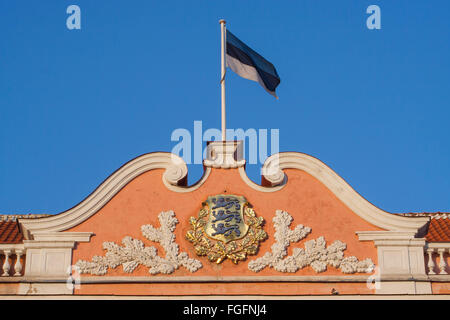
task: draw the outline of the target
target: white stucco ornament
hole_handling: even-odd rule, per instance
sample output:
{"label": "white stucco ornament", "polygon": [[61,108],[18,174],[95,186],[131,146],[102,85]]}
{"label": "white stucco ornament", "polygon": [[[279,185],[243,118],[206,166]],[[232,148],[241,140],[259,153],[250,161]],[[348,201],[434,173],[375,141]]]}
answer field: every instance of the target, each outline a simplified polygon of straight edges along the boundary
{"label": "white stucco ornament", "polygon": [[141,228],[142,235],[149,240],[159,243],[163,247],[165,254],[164,258],[158,255],[156,248],[152,246],[148,247],[140,240],[127,236],[123,238],[121,246],[113,242],[103,242],[103,249],[107,250],[105,256],[94,256],[91,261],[79,260],[76,264],[79,268],[81,274],[88,273],[95,275],[106,275],[108,268],[115,268],[122,264],[124,272],[131,273],[135,270],[138,265],[143,265],[149,268],[150,274],[171,274],[182,265],[191,272],[195,272],[203,266],[199,260],[190,258],[186,252],[179,252],[179,247],[176,243],[174,234],[175,226],[178,222],[173,211],[166,212],[161,212],[158,217],[161,226],[158,229],[151,225],[143,225]]}
{"label": "white stucco ornament", "polygon": [[287,212],[278,209],[273,219],[275,231],[274,237],[275,241],[271,248],[271,252],[267,252],[261,257],[249,262],[248,267],[251,271],[258,272],[267,267],[271,267],[280,272],[293,273],[307,266],[311,266],[314,271],[318,273],[326,271],[328,265],[335,267],[348,274],[359,272],[364,273],[371,273],[374,269],[374,264],[371,259],[367,259],[360,261],[355,256],[345,257],[343,252],[346,248],[346,244],[338,240],[327,247],[326,242],[323,236],[305,243],[305,248],[293,248],[293,255],[287,256],[287,249],[291,243],[304,239],[311,232],[311,228],[298,225],[292,231],[289,227],[293,219]]}
{"label": "white stucco ornament", "polygon": [[[140,265],[148,266],[150,274],[171,274],[181,266],[194,273],[203,266],[200,261],[189,257],[186,252],[179,252],[179,247],[175,240],[174,229],[178,222],[173,211],[160,212],[158,217],[161,226],[157,228],[151,225],[142,225],[141,230],[144,237],[161,245],[165,252],[165,258],[159,256],[155,247],[146,247],[143,241],[127,236],[122,239],[122,246],[113,242],[103,242],[103,249],[107,250],[105,256],[94,256],[91,261],[79,260],[76,264],[82,274],[105,275],[109,268],[115,268],[122,264],[124,272],[131,273]],[[273,220],[275,231],[274,237],[275,241],[271,248],[271,252],[266,252],[263,256],[248,263],[248,269],[257,273],[268,266],[280,272],[293,273],[307,266],[311,266],[314,271],[318,273],[326,271],[328,265],[339,269],[344,273],[371,273],[374,269],[374,264],[370,258],[360,261],[355,256],[343,257],[346,244],[338,240],[327,247],[323,236],[306,242],[303,248],[293,248],[293,255],[287,256],[287,249],[291,243],[305,239],[312,229],[299,224],[293,229],[289,228],[293,219],[286,211],[277,210]]]}

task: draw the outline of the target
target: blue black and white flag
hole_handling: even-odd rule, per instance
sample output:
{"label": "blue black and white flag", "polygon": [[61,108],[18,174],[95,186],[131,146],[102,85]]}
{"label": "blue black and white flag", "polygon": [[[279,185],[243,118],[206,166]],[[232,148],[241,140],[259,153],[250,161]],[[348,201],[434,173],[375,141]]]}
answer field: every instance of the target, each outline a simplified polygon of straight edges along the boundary
{"label": "blue black and white flag", "polygon": [[250,48],[229,31],[227,29],[226,34],[226,64],[238,75],[246,79],[256,81],[268,92],[277,98],[275,90],[280,82],[280,78],[273,64],[268,61],[256,52]]}

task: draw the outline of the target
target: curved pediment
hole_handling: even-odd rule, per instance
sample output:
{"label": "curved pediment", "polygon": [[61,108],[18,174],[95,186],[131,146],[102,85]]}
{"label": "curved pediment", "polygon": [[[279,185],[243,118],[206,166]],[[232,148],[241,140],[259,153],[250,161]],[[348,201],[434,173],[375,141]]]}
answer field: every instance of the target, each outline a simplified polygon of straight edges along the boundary
{"label": "curved pediment", "polygon": [[[67,230],[83,222],[95,214],[117,194],[124,187],[137,177],[149,171],[163,169],[162,180],[165,187],[172,192],[179,193],[187,193],[192,192],[202,187],[208,179],[212,170],[227,170],[231,173],[237,170],[243,182],[252,189],[262,193],[268,193],[280,191],[290,183],[288,170],[300,170],[305,172],[316,179],[328,189],[353,212],[374,226],[391,231],[405,231],[415,233],[429,221],[427,217],[408,217],[391,214],[376,207],[360,195],[336,173],[321,161],[306,154],[295,152],[286,152],[273,155],[266,160],[262,169],[263,174],[263,185],[259,185],[250,180],[245,171],[245,160],[237,160],[230,157],[233,153],[221,151],[214,153],[214,144],[208,157],[204,162],[205,170],[201,179],[195,184],[191,186],[186,186],[187,176],[187,167],[181,158],[171,153],[163,152],[149,153],[136,158],[125,164],[104,181],[94,192],[76,206],[62,213],[44,218],[31,220],[24,219],[20,221],[27,232],[28,237],[41,232],[55,232]],[[221,166],[220,161],[227,164]],[[223,157],[217,155],[222,153]]]}

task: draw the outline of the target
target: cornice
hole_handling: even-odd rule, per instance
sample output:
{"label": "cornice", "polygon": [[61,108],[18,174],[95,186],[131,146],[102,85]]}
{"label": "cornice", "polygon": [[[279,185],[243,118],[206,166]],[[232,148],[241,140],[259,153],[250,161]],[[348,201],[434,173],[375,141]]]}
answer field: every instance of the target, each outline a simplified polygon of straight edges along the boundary
{"label": "cornice", "polygon": [[[177,155],[165,152],[156,152],[143,155],[132,160],[121,167],[104,181],[99,187],[80,203],[74,207],[62,213],[56,215],[38,219],[18,219],[23,227],[26,238],[32,238],[32,234],[39,232],[54,232],[63,231],[75,226],[84,221],[94,214],[101,208],[128,183],[138,176],[148,171],[156,169],[165,169],[162,179],[164,184],[170,189],[175,190],[182,189],[181,185],[186,181],[187,173],[187,167],[184,161]],[[210,172],[206,172],[202,180],[205,181]],[[189,191],[191,191],[196,187],[191,187]]]}
{"label": "cornice", "polygon": [[450,242],[427,242],[427,248],[440,249],[450,249]]}
{"label": "cornice", "polygon": [[24,244],[22,243],[18,244],[14,244],[2,243],[0,245],[0,252],[3,252],[9,250],[23,250],[24,248]]}
{"label": "cornice", "polygon": [[287,184],[287,178],[283,171],[285,169],[296,169],[304,171],[320,181],[340,200],[355,213],[368,222],[378,227],[391,231],[408,231],[416,233],[429,222],[429,217],[407,217],[389,213],[376,207],[360,195],[343,179],[330,168],[321,161],[313,157],[306,154],[295,152],[284,152],[273,155],[266,160],[263,167],[264,178],[274,186],[281,186]]}
{"label": "cornice", "polygon": [[416,232],[412,231],[361,231],[357,231],[356,234],[357,234],[360,241],[364,241],[385,240],[408,240],[414,238]]}
{"label": "cornice", "polygon": [[57,232],[35,232],[37,233],[33,233],[34,239],[36,241],[49,241],[53,242],[60,241],[66,242],[64,241],[83,242],[90,242],[90,237],[94,234],[91,232],[63,232],[65,233]]}
{"label": "cornice", "polygon": [[[156,169],[165,169],[162,179],[165,186],[173,192],[191,192],[202,186],[209,176],[212,167],[206,167],[203,177],[195,185],[188,187],[184,186],[187,176],[187,166],[181,158],[173,154],[165,152],[157,152],[143,155],[125,164],[104,181],[94,192],[76,206],[64,212],[57,215],[36,219],[19,219],[25,232],[25,236],[29,239],[33,239],[33,234],[40,232],[57,232],[66,230],[79,224],[89,218],[100,209],[127,184],[138,176],[148,171]],[[407,217],[389,213],[378,208],[359,195],[356,191],[331,169],[318,159],[302,153],[292,152],[286,152],[273,155],[267,159],[262,168],[263,178],[270,186],[266,187],[256,184],[249,179],[243,166],[237,166],[241,177],[245,183],[255,190],[262,192],[277,192],[286,186],[288,179],[283,170],[288,169],[295,169],[304,171],[320,181],[340,200],[355,213],[368,222],[385,230],[411,232],[416,235],[417,231],[429,222],[429,217]]]}
{"label": "cornice", "polygon": [[66,248],[71,249],[75,247],[76,241],[44,241],[28,240],[24,240],[24,248],[27,249],[33,249],[54,248],[59,248],[57,249]]}

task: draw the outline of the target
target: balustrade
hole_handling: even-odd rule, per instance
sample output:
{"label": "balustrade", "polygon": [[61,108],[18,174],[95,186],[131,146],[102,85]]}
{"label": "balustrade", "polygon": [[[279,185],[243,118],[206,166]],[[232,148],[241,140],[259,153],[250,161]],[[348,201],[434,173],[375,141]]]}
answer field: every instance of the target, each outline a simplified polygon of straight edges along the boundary
{"label": "balustrade", "polygon": [[[0,244],[0,255],[2,256],[3,264],[1,267],[1,276],[3,277],[18,276],[22,276],[23,267],[21,259],[25,256],[25,250],[17,245],[11,245],[9,246],[5,244]],[[11,264],[15,257],[15,262],[14,265]]]}
{"label": "balustrade", "polygon": [[[432,247],[428,246],[426,250],[428,257],[428,262],[427,266],[429,275],[436,275],[434,274],[446,275],[448,274],[447,269],[448,264],[447,262],[450,252],[450,248],[444,247],[440,247],[434,243]],[[439,274],[435,272],[436,264],[434,260],[435,259],[439,261],[437,266],[439,270]]]}

